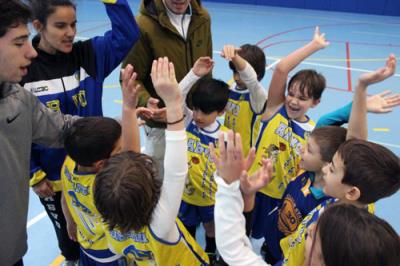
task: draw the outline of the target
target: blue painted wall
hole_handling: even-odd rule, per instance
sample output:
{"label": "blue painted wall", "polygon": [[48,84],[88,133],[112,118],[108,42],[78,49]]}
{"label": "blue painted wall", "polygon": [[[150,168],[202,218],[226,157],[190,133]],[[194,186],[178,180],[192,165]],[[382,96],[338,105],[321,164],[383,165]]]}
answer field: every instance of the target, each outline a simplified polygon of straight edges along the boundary
{"label": "blue painted wall", "polygon": [[334,11],[360,13],[383,15],[394,16],[400,16],[400,0],[206,0],[204,1],[215,2],[238,3],[257,5],[265,5],[296,8],[312,9]]}

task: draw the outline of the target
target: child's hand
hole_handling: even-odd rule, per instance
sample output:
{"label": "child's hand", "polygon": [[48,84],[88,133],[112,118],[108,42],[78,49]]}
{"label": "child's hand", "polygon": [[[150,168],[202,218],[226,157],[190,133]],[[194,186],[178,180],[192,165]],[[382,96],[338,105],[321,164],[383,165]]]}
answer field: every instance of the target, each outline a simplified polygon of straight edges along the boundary
{"label": "child's hand", "polygon": [[129,64],[125,67],[126,68],[121,70],[122,84],[121,88],[122,88],[123,101],[123,105],[129,108],[136,108],[138,101],[138,96],[141,89],[140,85],[136,84],[136,80],[137,76],[136,72],[134,72],[133,66]]}
{"label": "child's hand", "polygon": [[315,30],[313,38],[313,42],[317,45],[319,49],[322,49],[326,47],[330,44],[325,38],[325,33],[322,33],[321,35],[320,30],[318,26],[315,29]]}
{"label": "child's hand", "polygon": [[67,221],[67,232],[69,237],[72,241],[76,242],[78,241],[77,236],[77,226],[75,222],[73,221]]}
{"label": "child's hand", "polygon": [[214,61],[209,57],[199,57],[201,58],[197,59],[192,69],[195,74],[199,77],[202,77],[210,73],[213,68],[214,64]]}
{"label": "child's hand", "polygon": [[400,94],[391,94],[391,90],[387,90],[383,92],[378,94],[373,95],[367,98],[367,108],[368,112],[375,113],[387,113],[392,111],[394,106],[395,107],[400,105]]}
{"label": "child's hand", "polygon": [[361,83],[366,86],[382,81],[391,76],[395,73],[397,61],[395,56],[393,55],[395,54],[391,54],[387,59],[385,67],[380,68],[370,73],[366,73],[360,76],[359,81]]}
{"label": "child's hand", "polygon": [[165,57],[153,61],[151,73],[151,77],[153,85],[158,95],[162,98],[166,105],[181,104],[181,93],[176,80],[174,67],[171,61],[170,63],[168,59],[169,58]]}
{"label": "child's hand", "polygon": [[221,56],[229,61],[233,60],[237,55],[237,52],[240,51],[240,48],[236,48],[235,46],[231,45],[224,45],[223,50],[221,52]]}
{"label": "child's hand", "polygon": [[244,195],[248,196],[253,195],[259,190],[268,184],[272,179],[272,174],[273,170],[272,161],[269,159],[262,159],[262,164],[263,164],[262,168],[261,168],[251,176],[248,176],[248,173],[245,171],[243,171],[240,177],[240,185],[241,191]]}
{"label": "child's hand", "polygon": [[223,132],[219,133],[218,141],[219,145],[220,156],[218,159],[214,145],[211,143],[209,144],[210,152],[212,158],[216,165],[218,175],[223,178],[226,183],[229,184],[239,179],[242,171],[247,171],[250,167],[254,159],[254,148],[253,150],[246,159],[243,156],[241,139],[240,134],[236,133],[236,134],[230,129],[227,134],[227,142],[225,148],[225,136]]}

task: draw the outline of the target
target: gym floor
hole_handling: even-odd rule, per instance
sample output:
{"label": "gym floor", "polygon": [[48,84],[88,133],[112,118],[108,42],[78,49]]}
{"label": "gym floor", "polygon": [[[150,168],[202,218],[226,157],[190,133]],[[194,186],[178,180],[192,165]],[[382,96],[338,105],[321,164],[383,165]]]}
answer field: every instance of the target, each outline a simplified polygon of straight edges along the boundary
{"label": "gym floor", "polygon": [[[292,51],[311,40],[315,26],[319,25],[322,32],[326,32],[326,37],[331,43],[329,47],[313,55],[299,66],[295,71],[305,68],[312,68],[322,73],[327,79],[327,87],[320,104],[309,112],[309,116],[316,121],[322,115],[346,104],[351,101],[358,76],[383,66],[388,55],[391,53],[400,56],[400,17],[395,17],[298,9],[238,4],[202,2],[211,15],[215,66],[213,73],[214,77],[227,81],[231,80],[232,74],[226,61],[218,55],[224,44],[232,44],[239,46],[245,43],[258,44],[266,53],[268,66],[272,64]],[[58,248],[54,230],[45,212],[36,195],[32,192],[30,196],[30,202],[28,218],[28,251],[24,258],[24,263],[29,266],[60,265],[63,259]],[[400,106],[388,114],[368,114],[369,140],[382,144],[400,156],[400,144],[399,140],[400,126],[399,120],[400,116]],[[84,40],[103,33],[111,27],[102,4],[96,0],[77,0],[78,26],[78,34],[76,40]],[[121,96],[118,78],[120,69],[116,69],[107,79],[104,84],[103,105],[104,115],[113,117],[121,115]],[[386,220],[400,233],[400,192],[391,197],[380,201],[376,205],[376,214]],[[389,89],[400,94],[400,72],[398,72],[388,80],[370,87],[369,94],[375,94]],[[270,68],[262,82],[267,89],[272,73]],[[139,1],[129,1],[134,14],[138,13]],[[204,244],[202,232],[199,232],[199,243]]]}

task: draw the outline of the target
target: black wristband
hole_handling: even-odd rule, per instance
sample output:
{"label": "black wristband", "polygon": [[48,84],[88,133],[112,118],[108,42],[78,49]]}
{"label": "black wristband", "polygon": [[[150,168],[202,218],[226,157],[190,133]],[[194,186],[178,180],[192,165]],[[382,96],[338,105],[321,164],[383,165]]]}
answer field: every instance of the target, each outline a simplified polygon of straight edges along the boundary
{"label": "black wristband", "polygon": [[173,125],[178,123],[184,120],[185,116],[184,114],[182,117],[183,118],[181,118],[178,120],[171,122],[167,122],[168,125]]}

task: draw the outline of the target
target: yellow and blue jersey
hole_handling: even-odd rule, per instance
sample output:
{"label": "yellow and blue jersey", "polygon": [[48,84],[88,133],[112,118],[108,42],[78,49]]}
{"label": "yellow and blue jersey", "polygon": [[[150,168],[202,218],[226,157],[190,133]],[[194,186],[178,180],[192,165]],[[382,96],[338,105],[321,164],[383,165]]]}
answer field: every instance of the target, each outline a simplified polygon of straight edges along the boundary
{"label": "yellow and blue jersey", "polygon": [[[283,258],[282,265],[287,265],[292,266],[303,265],[305,259],[304,255],[305,251],[305,237],[307,230],[308,226],[316,222],[327,206],[337,201],[337,199],[329,198],[323,202],[315,208],[307,215],[305,217],[298,227],[296,231],[292,234],[284,238],[280,241],[280,245],[283,252]],[[374,204],[368,204],[368,211],[373,214],[375,210]]]}
{"label": "yellow and blue jersey", "polygon": [[250,98],[250,94],[249,90],[238,90],[234,88],[230,90],[228,103],[227,104],[225,115],[224,125],[228,128],[232,130],[236,133],[240,133],[242,140],[243,152],[246,157],[248,153],[253,144],[252,141],[257,134],[260,126],[261,113],[257,113],[252,109]]}
{"label": "yellow and blue jersey", "polygon": [[118,254],[125,256],[130,261],[135,261],[136,265],[141,266],[160,265],[172,266],[195,265],[208,265],[209,261],[207,255],[189,233],[180,221],[176,218],[176,226],[179,232],[179,239],[175,242],[171,243],[157,237],[148,225],[139,231],[133,231],[123,234],[118,230],[116,229],[110,231],[106,229],[106,237],[112,250]]}
{"label": "yellow and blue jersey", "polygon": [[[214,173],[216,170],[216,165],[212,160],[208,146],[210,142],[215,144],[217,146],[218,135],[221,130],[225,132],[229,130],[218,121],[215,122],[218,123],[218,127],[214,131],[209,132],[196,126],[193,120],[186,129],[187,134],[188,152],[188,178],[187,178],[183,195],[183,201],[196,206],[211,206],[215,204],[215,195],[217,187],[214,177]],[[216,150],[218,154],[218,148]]]}
{"label": "yellow and blue jersey", "polygon": [[284,193],[282,200],[278,206],[278,211],[269,215],[267,223],[270,225],[267,230],[265,239],[269,250],[274,258],[281,258],[282,252],[279,245],[279,241],[285,237],[295,232],[305,216],[316,207],[329,198],[322,193],[315,193],[313,185],[314,177],[314,173],[302,170],[300,174],[293,180],[289,183]]}
{"label": "yellow and blue jersey", "polygon": [[96,173],[79,173],[76,168],[76,164],[68,155],[61,170],[61,180],[63,188],[63,193],[69,210],[77,226],[77,236],[79,244],[85,249],[100,250],[107,250],[108,247],[103,228],[100,215],[95,206],[93,195],[93,185]]}
{"label": "yellow and blue jersey", "polygon": [[273,179],[269,184],[260,190],[260,192],[270,197],[277,199],[281,199],[288,184],[298,174],[299,170],[300,155],[302,147],[305,143],[310,133],[315,126],[315,122],[309,119],[305,123],[300,123],[289,119],[284,104],[270,120],[260,122],[261,126],[255,142],[256,150],[256,158],[250,170],[250,174],[256,172],[262,165],[261,159],[265,158],[269,158],[273,160]]}

